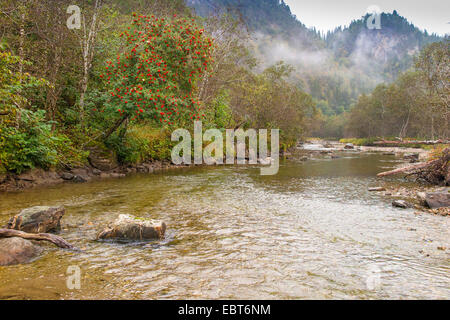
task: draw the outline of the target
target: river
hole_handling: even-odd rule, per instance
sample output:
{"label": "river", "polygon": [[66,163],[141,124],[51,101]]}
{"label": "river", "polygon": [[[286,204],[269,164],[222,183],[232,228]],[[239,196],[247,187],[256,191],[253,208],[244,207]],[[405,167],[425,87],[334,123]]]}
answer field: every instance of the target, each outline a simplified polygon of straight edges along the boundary
{"label": "river", "polygon": [[[450,227],[449,217],[427,214],[414,215],[414,209],[398,209],[391,206],[391,200],[378,193],[368,193],[368,187],[383,185],[410,185],[399,178],[377,180],[375,174],[394,166],[397,160],[392,156],[350,152],[337,159],[328,159],[323,156],[304,162],[292,160],[281,161],[279,173],[274,176],[260,176],[258,166],[231,167],[227,166],[178,169],[154,174],[133,175],[122,179],[101,180],[83,184],[66,184],[0,195],[0,225],[24,208],[37,205],[66,206],[61,236],[84,251],[80,253],[65,251],[49,245],[39,259],[25,265],[0,267],[0,299],[388,299],[450,299],[450,293]],[[146,243],[119,243],[94,241],[97,232],[122,213],[132,214],[139,217],[165,220],[168,226],[166,240]],[[78,266],[81,271],[81,290],[68,290],[66,283],[68,266]],[[441,245],[448,250],[436,250]]]}

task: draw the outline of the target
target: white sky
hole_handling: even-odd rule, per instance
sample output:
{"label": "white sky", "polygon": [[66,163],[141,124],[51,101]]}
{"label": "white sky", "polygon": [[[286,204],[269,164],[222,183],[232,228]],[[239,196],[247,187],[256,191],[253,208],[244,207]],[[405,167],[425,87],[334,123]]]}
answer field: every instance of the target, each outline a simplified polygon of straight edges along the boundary
{"label": "white sky", "polygon": [[381,11],[391,13],[395,9],[398,13],[416,26],[421,29],[425,29],[430,33],[436,33],[441,35],[450,34],[450,0],[284,0],[290,7],[292,13],[296,15],[298,19],[308,27],[314,27],[318,30],[325,32],[341,25],[347,25],[353,20],[359,18],[365,14],[370,6],[375,5],[379,7]]}

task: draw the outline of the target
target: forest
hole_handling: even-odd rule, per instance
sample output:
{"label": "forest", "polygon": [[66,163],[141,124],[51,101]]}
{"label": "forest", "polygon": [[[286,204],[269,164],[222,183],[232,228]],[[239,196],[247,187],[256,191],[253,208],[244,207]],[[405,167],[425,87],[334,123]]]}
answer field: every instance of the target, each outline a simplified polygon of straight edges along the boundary
{"label": "forest", "polygon": [[170,135],[173,129],[180,127],[191,128],[193,120],[202,120],[204,128],[225,128],[244,127],[281,129],[281,142],[284,149],[294,145],[306,126],[306,118],[314,113],[314,105],[310,96],[288,81],[293,68],[281,62],[268,67],[261,72],[255,72],[257,64],[247,45],[249,35],[233,17],[227,15],[208,18],[196,17],[183,1],[85,1],[81,11],[80,29],[67,27],[69,1],[2,1],[1,21],[0,168],[4,172],[20,173],[31,168],[74,167],[86,164],[90,149],[113,151],[121,164],[135,164],[151,159],[169,159],[171,146]]}

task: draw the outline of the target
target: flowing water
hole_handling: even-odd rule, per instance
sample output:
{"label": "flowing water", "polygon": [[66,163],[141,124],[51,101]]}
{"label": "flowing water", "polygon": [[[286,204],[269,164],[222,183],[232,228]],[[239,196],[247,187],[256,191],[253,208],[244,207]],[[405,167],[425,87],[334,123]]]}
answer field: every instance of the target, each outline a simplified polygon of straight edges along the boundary
{"label": "flowing water", "polygon": [[[396,178],[377,180],[374,175],[396,165],[394,157],[371,154],[346,153],[339,159],[318,158],[307,162],[282,161],[278,176],[260,176],[257,166],[232,167],[228,166],[179,169],[151,175],[136,175],[121,179],[104,180],[83,184],[67,184],[0,195],[0,225],[24,208],[37,205],[66,206],[61,236],[84,251],[73,253],[44,244],[45,250],[37,260],[25,265],[0,267],[0,299],[217,299],[352,299],[392,298],[396,299],[433,298],[450,299],[449,218],[427,214],[415,215],[413,209],[393,209],[389,199],[380,194],[367,192],[369,186],[408,184]],[[168,226],[167,237],[164,241],[136,243],[95,242],[96,233],[122,213],[132,214],[139,217],[165,220]],[[68,266],[78,266],[81,271],[81,290],[68,290],[66,283]],[[440,245],[448,250],[436,250]]]}

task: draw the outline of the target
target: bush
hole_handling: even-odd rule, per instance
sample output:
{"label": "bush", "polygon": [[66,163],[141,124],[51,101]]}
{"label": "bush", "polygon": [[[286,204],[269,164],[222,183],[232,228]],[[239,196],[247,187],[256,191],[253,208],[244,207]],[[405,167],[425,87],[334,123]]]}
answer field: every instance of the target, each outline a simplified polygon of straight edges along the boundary
{"label": "bush", "polygon": [[171,158],[171,152],[173,145],[169,133],[163,129],[157,129],[145,124],[140,124],[129,128],[126,135],[122,136],[120,132],[111,136],[106,142],[106,146],[114,150],[117,154],[119,162],[123,164],[136,164],[151,160],[167,160]]}
{"label": "bush", "polygon": [[34,112],[23,109],[19,126],[12,126],[0,127],[0,165],[8,171],[19,174],[29,169],[37,167],[48,169],[54,166],[61,165],[68,166],[81,164],[85,161],[87,154],[74,149],[71,140],[64,135],[52,132],[51,123],[44,121],[45,112],[42,110]]}
{"label": "bush", "polygon": [[347,138],[345,139],[340,139],[339,142],[342,143],[346,143],[344,144],[351,143],[357,146],[373,146],[375,141],[380,140],[376,138]]}

